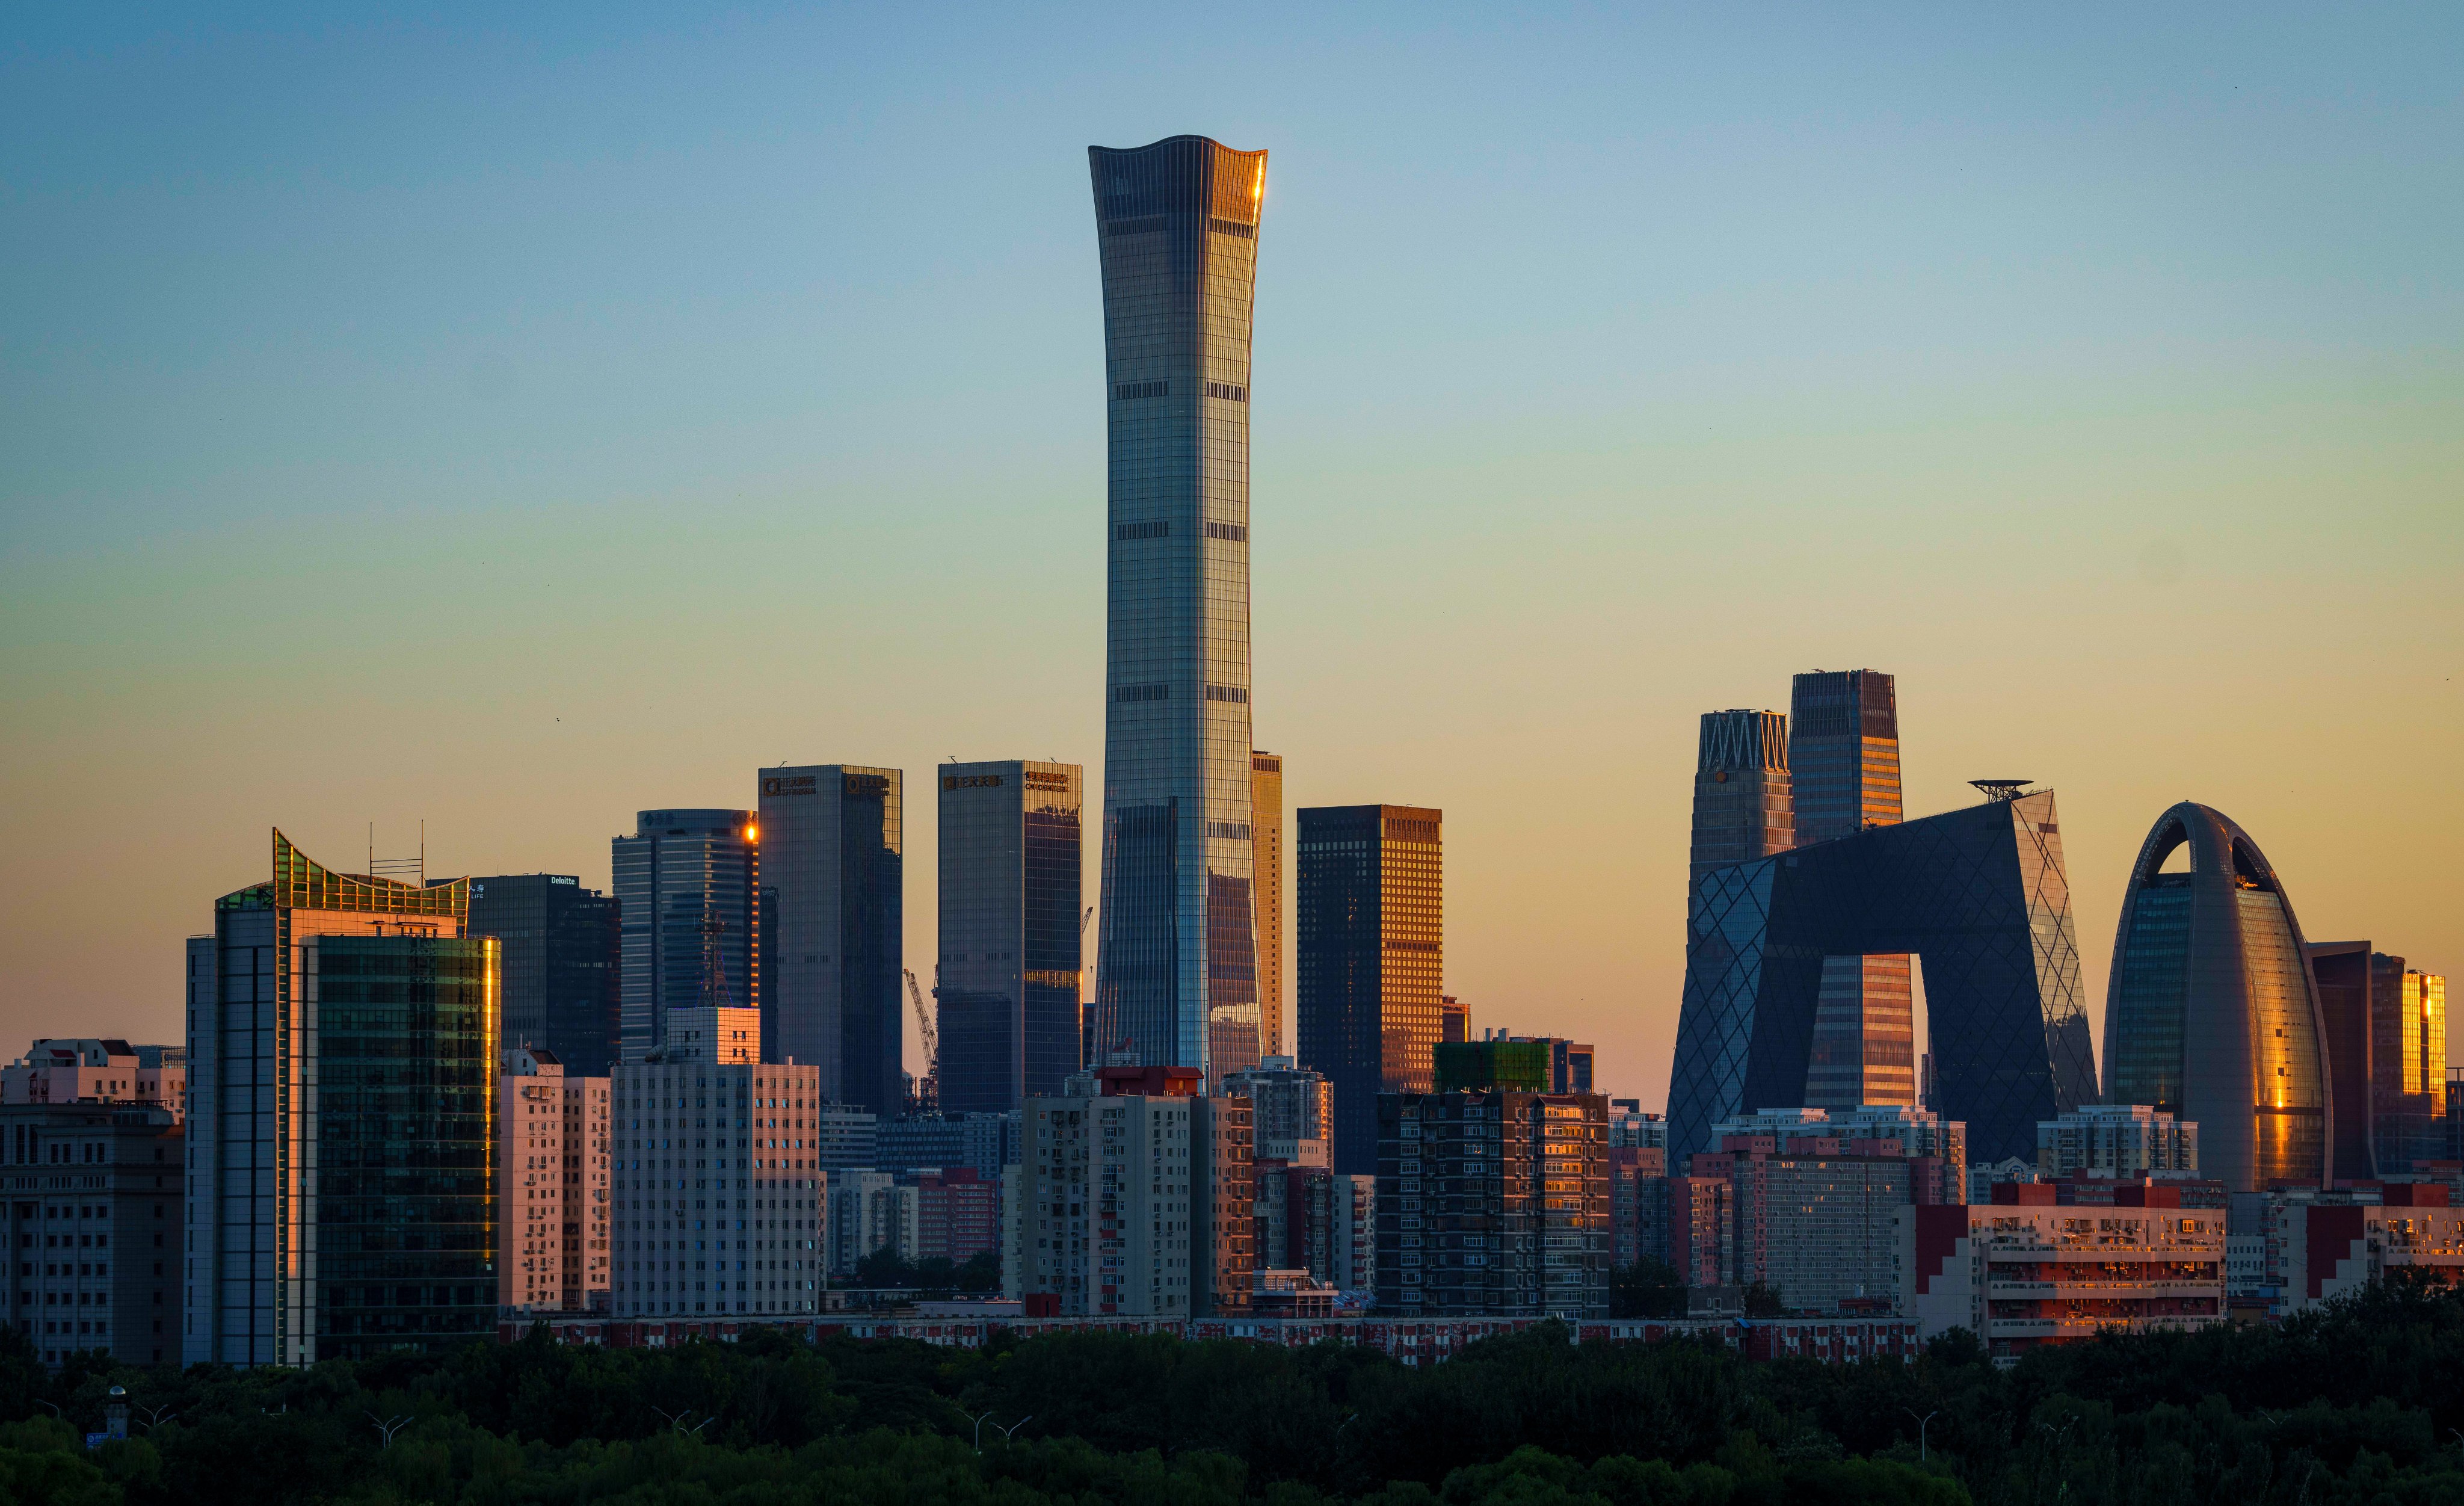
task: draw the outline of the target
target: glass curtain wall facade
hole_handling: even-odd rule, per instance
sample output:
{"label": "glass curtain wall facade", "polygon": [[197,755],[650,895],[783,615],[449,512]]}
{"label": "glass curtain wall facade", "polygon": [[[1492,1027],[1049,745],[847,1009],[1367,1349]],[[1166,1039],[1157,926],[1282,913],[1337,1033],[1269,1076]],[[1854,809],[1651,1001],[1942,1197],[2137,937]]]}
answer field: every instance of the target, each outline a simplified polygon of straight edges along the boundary
{"label": "glass curtain wall facade", "polygon": [[758,836],[752,812],[738,809],[679,808],[639,811],[635,835],[611,840],[612,885],[621,914],[619,1056],[636,1062],[666,1043],[667,1012],[679,1008],[758,1008],[761,1006]]}
{"label": "glass curtain wall facade", "polygon": [[1286,1035],[1286,985],[1283,962],[1285,846],[1283,829],[1283,759],[1279,754],[1252,751],[1252,818],[1256,904],[1256,945],[1262,1057],[1284,1054]]}
{"label": "glass curtain wall facade", "polygon": [[1925,956],[1936,1111],[1969,1125],[1969,1147],[1978,1161],[2034,1154],[2037,1122],[2096,1098],[2097,1081],[2053,793],[2041,791],[1859,833],[1707,873],[1696,881],[1688,920],[1687,967],[1670,1087],[1669,1164],[1709,1148],[1711,1125],[1733,1114],[1805,1104],[1826,957],[1914,953]]}
{"label": "glass curtain wall facade", "polygon": [[1330,1168],[1341,1175],[1375,1175],[1378,1094],[1430,1091],[1442,980],[1442,811],[1428,808],[1363,806],[1300,809],[1296,852],[1296,1009],[1300,1065],[1323,1074],[1332,1087],[1333,1116]]}
{"label": "glass curtain wall facade", "polygon": [[[1799,674],[1793,685],[1789,761],[1793,786],[1795,840],[1800,844],[1829,841],[1904,818],[1894,677],[1874,670]],[[1866,1104],[1914,1105],[1917,1100],[1912,965],[1905,954],[1826,957],[1805,1096],[1806,1106],[1845,1109]]]}
{"label": "glass curtain wall facade", "polygon": [[1214,1081],[1260,1057],[1253,859],[1248,543],[1251,309],[1266,153],[1237,151],[1186,135],[1130,149],[1089,148],[1104,295],[1108,410],[1108,612],[1106,760],[1096,1040],[1142,1064],[1195,1066]]}
{"label": "glass curtain wall facade", "polygon": [[1005,761],[945,764],[938,769],[938,960],[936,979],[938,1103],[944,1113],[1005,1114],[1018,1110],[1026,1096],[1056,1096],[1079,1066],[1083,768],[1074,764]]}
{"label": "glass curtain wall facade", "polygon": [[548,1049],[576,1076],[604,1076],[616,1054],[621,1014],[621,910],[615,897],[582,887],[575,875],[532,874],[473,878],[470,924],[473,933],[494,937],[500,942],[502,1034],[509,1045],[533,1045]]}
{"label": "glass curtain wall facade", "polygon": [[2377,951],[2366,941],[2309,944],[2305,949],[2319,996],[2328,1053],[2335,1176],[2339,1181],[2418,1173],[2429,1161],[2450,1159],[2444,978],[2406,967],[2406,959]]}
{"label": "glass curtain wall facade", "polygon": [[[2119,922],[2106,1015],[2107,1102],[2147,1105],[2199,1124],[2202,1170],[2235,1191],[2256,1192],[2278,1181],[2322,1185],[2341,1162],[2334,1141],[2326,1012],[2315,993],[2297,919],[2276,873],[2245,831],[2211,808],[2185,802],[2160,815],[2133,865]],[[2189,867],[2167,871],[2168,859],[2186,851]]]}
{"label": "glass curtain wall facade", "polygon": [[468,934],[469,880],[412,886],[383,877],[335,874],[309,860],[275,831],[273,880],[218,899],[213,938],[189,943],[197,982],[188,1027],[190,1166],[185,1211],[183,1360],[187,1362],[302,1364],[401,1349],[434,1351],[494,1332],[496,1297],[494,1105],[499,1039],[498,942]]}
{"label": "glass curtain wall facade", "polygon": [[823,1094],[833,1101],[887,1116],[903,1107],[903,776],[899,769],[847,764],[765,768],[759,773],[762,910],[777,934],[767,944],[774,972],[765,986],[762,1059],[820,1067]]}

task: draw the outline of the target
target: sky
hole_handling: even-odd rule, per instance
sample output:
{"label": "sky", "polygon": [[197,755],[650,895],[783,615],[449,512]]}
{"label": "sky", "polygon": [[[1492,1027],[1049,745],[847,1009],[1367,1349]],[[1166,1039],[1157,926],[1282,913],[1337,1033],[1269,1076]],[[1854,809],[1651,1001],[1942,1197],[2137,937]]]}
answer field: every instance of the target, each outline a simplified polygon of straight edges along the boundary
{"label": "sky", "polygon": [[[1786,704],[1792,673],[1869,666],[1897,675],[1910,814],[1968,804],[1971,777],[2027,776],[2057,790],[2091,1008],[2100,1022],[2122,883],[2145,830],[2178,799],[2224,809],[2267,850],[2311,939],[2366,938],[2428,969],[2464,972],[2458,740],[2464,733],[2464,13],[2452,7],[985,8],[18,8],[0,27],[0,1060],[43,1034],[179,1040],[182,937],[210,928],[212,897],[267,876],[272,826],[336,868],[425,848],[430,875],[557,871],[606,884],[609,842],[646,807],[752,806],[756,768],[787,761],[930,768],[948,758],[1061,758],[1102,777],[1104,368],[1087,148],[1194,132],[1270,154],[1254,331],[1252,536],[1256,742],[1286,756],[1287,806],[1411,802],[1445,811],[1445,978],[1482,1026],[1595,1040],[1604,1087],[1661,1104],[1682,988],[1688,803],[1699,713]],[[907,956],[934,956],[933,805],[908,803]]]}

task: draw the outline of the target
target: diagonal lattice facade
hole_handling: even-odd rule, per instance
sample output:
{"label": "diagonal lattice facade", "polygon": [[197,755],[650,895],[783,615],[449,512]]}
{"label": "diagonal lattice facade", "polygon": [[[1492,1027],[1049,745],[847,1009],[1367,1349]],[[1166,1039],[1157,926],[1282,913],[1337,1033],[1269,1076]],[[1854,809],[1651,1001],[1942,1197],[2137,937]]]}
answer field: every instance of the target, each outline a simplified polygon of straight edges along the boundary
{"label": "diagonal lattice facade", "polygon": [[1922,956],[1939,1113],[1967,1123],[1970,1156],[1983,1161],[2034,1154],[2036,1122],[2096,1097],[2096,1075],[2053,794],[2046,791],[1859,833],[1700,875],[1690,895],[1685,982],[1670,1091],[1670,1166],[1708,1145],[1709,1127],[1726,1115],[1802,1104],[1824,958],[1903,952]]}

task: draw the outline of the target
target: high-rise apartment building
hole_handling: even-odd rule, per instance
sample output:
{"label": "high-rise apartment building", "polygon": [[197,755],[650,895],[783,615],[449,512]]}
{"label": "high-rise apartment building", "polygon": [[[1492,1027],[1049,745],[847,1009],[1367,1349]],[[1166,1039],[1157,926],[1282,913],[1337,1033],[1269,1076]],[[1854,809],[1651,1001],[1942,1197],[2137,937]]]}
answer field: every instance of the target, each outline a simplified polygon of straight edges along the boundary
{"label": "high-rise apartment building", "polygon": [[[1793,680],[1788,755],[1793,796],[1795,843],[1802,845],[1832,840],[1873,827],[1899,824],[1903,814],[1894,676],[1873,670],[1799,674]],[[1912,966],[1907,953],[1825,956],[1804,1100],[1810,1106],[1831,1108],[1917,1103]]]}
{"label": "high-rise apartment building", "polygon": [[738,809],[679,808],[639,811],[635,835],[611,840],[612,886],[621,913],[618,1058],[640,1062],[666,1043],[668,1010],[696,1007],[766,1008],[759,969],[762,959],[759,834],[752,812]]}
{"label": "high-rise apartment building", "polygon": [[1200,1096],[1196,1068],[1110,1067],[1077,1075],[1064,1096],[1029,1098],[1025,1107],[1025,1145],[1006,1204],[1010,1246],[1003,1269],[1010,1293],[1047,1316],[1196,1317],[1237,1315],[1245,1311],[1256,1263],[1250,1104],[1245,1098]]}
{"label": "high-rise apartment building", "polygon": [[2309,944],[2304,948],[2319,993],[2331,1070],[2337,1180],[2357,1181],[2413,1172],[2419,1163],[2448,1158],[2445,982],[2442,976],[2407,968],[2405,959],[2377,951],[2366,941]]}
{"label": "high-rise apartment building", "polygon": [[762,862],[760,885],[768,965],[776,970],[761,999],[765,1016],[763,1060],[819,1067],[825,1097],[885,1116],[899,1112],[903,1102],[903,812],[901,770],[850,764],[763,768],[759,779]]}
{"label": "high-rise apartment building", "polygon": [[1457,997],[1441,995],[1440,1000],[1441,1021],[1439,1039],[1441,1043],[1462,1044],[1469,1041],[1471,1030],[1468,1006]]}
{"label": "high-rise apartment building", "polygon": [[690,1318],[732,1314],[808,1315],[818,1311],[825,1275],[821,1070],[812,1065],[655,1061],[619,1064],[612,1080],[613,1187],[612,1309],[619,1318]]}
{"label": "high-rise apartment building", "polygon": [[1701,718],[1691,834],[1691,874],[1698,875],[1708,869],[1767,856],[1796,845],[1786,717],[1775,712],[1733,709],[1704,714]]}
{"label": "high-rise apartment building", "polygon": [[1456,1092],[1382,1094],[1375,1099],[1378,1125],[1376,1300],[1379,1311],[1401,1317],[1606,1317],[1613,1245],[1604,1096],[1553,1095],[1490,1088]]}
{"label": "high-rise apartment building", "polygon": [[2122,907],[2105,1012],[2105,1102],[2144,1105],[2199,1124],[2201,1168],[2235,1192],[2259,1193],[2277,1181],[2328,1185],[2344,1159],[2331,1143],[2328,1023],[2313,986],[2299,927],[2279,877],[2248,833],[2216,810],[2186,801],[2161,814],[2134,861]]}
{"label": "high-rise apartment building", "polygon": [[1256,906],[1256,936],[1261,1020],[1261,1056],[1287,1054],[1284,953],[1285,838],[1283,829],[1283,756],[1255,750],[1251,754],[1251,795]]}
{"label": "high-rise apartment building", "polygon": [[297,1365],[408,1348],[437,1350],[494,1331],[497,1293],[494,1121],[498,1052],[499,942],[467,933],[468,879],[411,886],[382,876],[335,874],[307,859],[278,831],[273,833],[273,879],[218,898],[213,935],[189,939],[187,963],[188,1167],[183,1234],[184,1362]]}
{"label": "high-rise apartment building", "polygon": [[1225,1074],[1221,1092],[1251,1102],[1254,1143],[1258,1158],[1322,1166],[1329,1165],[1329,1141],[1333,1116],[1331,1086],[1321,1073],[1298,1067],[1291,1056],[1268,1056],[1250,1072]]}
{"label": "high-rise apartment building", "polygon": [[1140,1062],[1197,1067],[1212,1080],[1254,1064],[1261,1053],[1252,800],[1248,456],[1252,302],[1266,153],[1232,151],[1207,139],[1183,135],[1133,149],[1089,148],[1104,295],[1108,408],[1108,607],[1106,762],[1097,1037],[1108,1055],[1121,1045]]}
{"label": "high-rise apartment building", "polygon": [[605,1076],[616,1056],[621,1027],[622,934],[621,908],[616,897],[582,887],[575,875],[526,874],[475,877],[471,880],[471,931],[499,941],[502,975],[500,1034],[505,1043],[544,1047],[576,1076]]}
{"label": "high-rise apartment building", "polygon": [[550,1050],[517,1045],[504,1050],[499,1063],[496,1162],[498,1196],[497,1299],[500,1306],[533,1314],[602,1310],[610,1292],[611,1198],[611,1080],[568,1074]]}
{"label": "high-rise apartment building", "polygon": [[2185,1176],[2198,1171],[2198,1125],[2146,1105],[2079,1105],[2055,1119],[2040,1122],[2035,1168],[2039,1177],[2050,1179],[2095,1178],[2140,1181],[2151,1176]]}
{"label": "high-rise apartment building", "polygon": [[1075,764],[1010,761],[945,764],[938,767],[938,958],[936,988],[938,1105],[945,1113],[1014,1113],[1024,1096],[1054,1095],[1081,1064],[1081,942],[1083,769]]}
{"label": "high-rise apartment building", "polygon": [[1378,1094],[1429,1091],[1433,1051],[1440,1030],[1442,962],[1441,810],[1427,808],[1372,805],[1300,809],[1296,852],[1296,1017],[1300,1063],[1324,1074],[1333,1087],[1332,1170],[1348,1174],[1374,1174],[1376,1168]]}
{"label": "high-rise apartment building", "polygon": [[[43,1063],[39,1086],[12,1074],[0,1116],[0,1233],[16,1265],[7,1284],[13,1322],[42,1363],[55,1366],[80,1351],[100,1351],[126,1364],[176,1362],[181,1353],[181,1284],[184,1137],[176,1091],[166,1096],[121,1042],[36,1041],[27,1059]],[[119,1052],[70,1051],[71,1062],[58,1064],[56,1052],[100,1046],[122,1047]]]}
{"label": "high-rise apartment building", "polygon": [[1965,1202],[1965,1126],[1917,1108],[1880,1106],[1835,1115],[1816,1109],[1769,1110],[1722,1121],[1714,1130],[1717,1150],[1693,1155],[1686,1169],[1692,1177],[1718,1176],[1729,1181],[1735,1280],[1771,1287],[1791,1308],[1815,1312],[1840,1311],[1843,1303],[1895,1299],[1899,1252],[1895,1210],[1901,1207]]}

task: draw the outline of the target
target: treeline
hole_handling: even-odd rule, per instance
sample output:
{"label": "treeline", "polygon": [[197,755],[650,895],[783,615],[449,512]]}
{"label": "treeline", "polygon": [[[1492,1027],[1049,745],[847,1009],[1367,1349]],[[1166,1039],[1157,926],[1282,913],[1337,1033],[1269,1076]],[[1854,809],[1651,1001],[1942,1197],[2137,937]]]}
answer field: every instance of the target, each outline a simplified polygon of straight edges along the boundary
{"label": "treeline", "polygon": [[[835,1339],[816,1346],[759,1330],[736,1342],[611,1352],[528,1341],[293,1371],[114,1367],[93,1357],[48,1376],[18,1340],[0,1360],[0,1503],[552,1503],[1053,1502],[1580,1506],[1768,1506],[1802,1502],[2083,1506],[2103,1502],[2464,1503],[2464,1296],[2396,1284],[2285,1326],[2100,1340],[1995,1369],[1967,1335],[1952,1335],[1912,1362],[1747,1363],[1715,1344],[1575,1345],[1553,1325],[1476,1345],[1453,1362],[1417,1369],[1346,1344],[1298,1350],[1097,1335],[1060,1335],[977,1352]],[[86,1451],[79,1434],[100,1429],[111,1385],[124,1386],[137,1437]]]}

